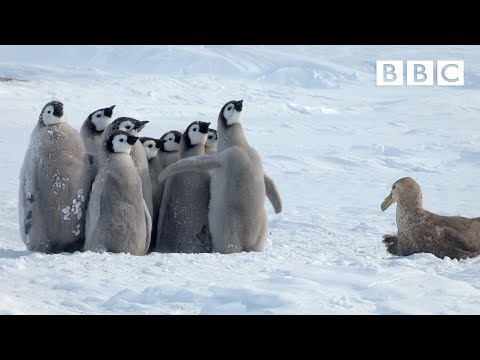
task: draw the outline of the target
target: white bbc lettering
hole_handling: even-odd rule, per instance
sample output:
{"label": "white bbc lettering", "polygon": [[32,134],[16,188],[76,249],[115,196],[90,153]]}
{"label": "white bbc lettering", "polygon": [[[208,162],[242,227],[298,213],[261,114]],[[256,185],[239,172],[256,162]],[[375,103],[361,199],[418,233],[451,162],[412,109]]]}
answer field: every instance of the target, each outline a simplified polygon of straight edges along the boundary
{"label": "white bbc lettering", "polygon": [[403,61],[395,61],[376,61],[376,82],[378,86],[403,86]]}
{"label": "white bbc lettering", "polygon": [[407,82],[407,86],[434,86],[434,61],[407,61],[406,72]]}
{"label": "white bbc lettering", "polygon": [[[464,86],[464,60],[440,60],[436,61],[430,60],[408,60],[406,63],[406,86],[434,86],[435,82],[435,72],[436,74],[436,86]],[[404,66],[404,61],[400,60],[376,60],[376,82],[377,86],[404,86],[403,72]]]}
{"label": "white bbc lettering", "polygon": [[450,61],[439,60],[437,63],[437,86],[464,86],[464,61]]}

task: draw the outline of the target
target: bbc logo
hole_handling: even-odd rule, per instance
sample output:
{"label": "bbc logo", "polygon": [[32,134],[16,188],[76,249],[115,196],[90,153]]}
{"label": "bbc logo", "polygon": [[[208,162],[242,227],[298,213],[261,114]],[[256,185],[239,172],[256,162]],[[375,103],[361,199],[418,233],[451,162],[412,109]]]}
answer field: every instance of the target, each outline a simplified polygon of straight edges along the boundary
{"label": "bbc logo", "polygon": [[[398,61],[394,60],[390,61],[380,60],[376,62],[376,82],[377,86],[404,86],[404,61]],[[464,61],[452,61],[438,60],[436,63],[436,86],[464,86]],[[427,60],[425,61],[409,61],[406,61],[406,86],[434,86],[434,61]]]}

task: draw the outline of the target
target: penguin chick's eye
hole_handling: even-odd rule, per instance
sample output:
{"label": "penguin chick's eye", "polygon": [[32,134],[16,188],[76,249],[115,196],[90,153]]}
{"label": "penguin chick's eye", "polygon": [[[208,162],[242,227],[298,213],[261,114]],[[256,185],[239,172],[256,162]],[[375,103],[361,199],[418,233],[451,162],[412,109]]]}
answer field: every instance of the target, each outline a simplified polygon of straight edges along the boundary
{"label": "penguin chick's eye", "polygon": [[154,146],[151,144],[147,146],[149,147],[147,148],[152,148]]}
{"label": "penguin chick's eye", "polygon": [[125,127],[127,128],[125,129],[130,129],[132,127],[129,125]]}
{"label": "penguin chick's eye", "polygon": [[124,139],[122,138],[119,139],[120,142],[124,142]]}
{"label": "penguin chick's eye", "polygon": [[99,118],[101,117],[101,114],[97,114],[96,117]]}
{"label": "penguin chick's eye", "polygon": [[197,130],[196,126],[195,128],[194,126],[193,131],[196,132]]}
{"label": "penguin chick's eye", "polygon": [[395,189],[396,185],[394,185],[393,184],[392,189]]}
{"label": "penguin chick's eye", "polygon": [[211,140],[212,138],[212,136],[208,136],[208,139]]}
{"label": "penguin chick's eye", "polygon": [[51,112],[50,110],[47,111],[49,115]]}
{"label": "penguin chick's eye", "polygon": [[232,106],[228,106],[227,110],[230,111],[232,110]]}
{"label": "penguin chick's eye", "polygon": [[173,141],[173,138],[170,138],[167,140],[172,141]]}

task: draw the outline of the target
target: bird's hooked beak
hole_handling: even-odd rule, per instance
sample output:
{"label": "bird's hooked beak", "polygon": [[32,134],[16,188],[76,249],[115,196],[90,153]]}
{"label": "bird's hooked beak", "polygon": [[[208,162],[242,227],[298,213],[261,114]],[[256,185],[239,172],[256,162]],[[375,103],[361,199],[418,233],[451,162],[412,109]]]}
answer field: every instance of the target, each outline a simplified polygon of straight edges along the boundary
{"label": "bird's hooked beak", "polygon": [[114,105],[110,107],[105,109],[104,114],[106,116],[110,118],[112,117],[113,113],[113,109],[114,109],[116,105]]}
{"label": "bird's hooked beak", "polygon": [[138,121],[136,128],[137,132],[140,132],[145,126],[145,125],[149,123],[149,121],[140,121],[139,123]]}
{"label": "bird's hooked beak", "polygon": [[237,112],[241,112],[243,107],[243,100],[239,100],[241,101],[237,101],[235,105],[234,106],[234,107]]}
{"label": "bird's hooked beak", "polygon": [[396,201],[393,198],[393,196],[392,191],[385,199],[382,203],[381,206],[381,210],[384,211],[391,205]]}
{"label": "bird's hooked beak", "polygon": [[127,143],[132,146],[134,145],[139,138],[140,137],[132,136],[134,135],[129,135],[127,138]]}

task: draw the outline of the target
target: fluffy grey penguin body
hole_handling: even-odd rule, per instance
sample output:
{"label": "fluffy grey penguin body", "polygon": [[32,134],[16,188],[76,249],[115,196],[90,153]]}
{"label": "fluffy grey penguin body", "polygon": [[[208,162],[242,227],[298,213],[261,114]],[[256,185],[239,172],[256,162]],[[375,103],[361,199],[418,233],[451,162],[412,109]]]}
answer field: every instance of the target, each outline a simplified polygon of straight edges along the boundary
{"label": "fluffy grey penguin body", "polygon": [[281,212],[282,207],[280,195],[272,179],[264,174],[261,160],[256,150],[249,145],[245,137],[241,124],[241,113],[244,101],[230,101],[223,106],[218,117],[218,153],[206,156],[198,156],[180,160],[171,165],[160,174],[159,181],[185,171],[198,171],[213,170],[211,179],[209,213],[209,229],[211,236],[212,252],[231,253],[243,251],[262,251],[265,247],[267,223],[266,212],[264,208],[265,197],[267,196],[273,206],[276,213]]}
{"label": "fluffy grey penguin body", "polygon": [[205,154],[209,155],[211,154],[215,154],[217,151],[217,131],[214,129],[209,128],[208,132],[209,131],[205,145]]}
{"label": "fluffy grey penguin body", "polygon": [[[164,134],[160,139],[160,146],[155,157],[149,161],[149,168],[152,186],[152,192],[153,210],[154,214],[152,218],[152,237],[150,247],[150,251],[154,251],[157,237],[157,231],[159,211],[161,203],[164,186],[164,182],[160,182],[157,180],[160,173],[166,167],[180,158],[180,144],[182,133],[176,130],[172,130]],[[148,152],[146,149],[148,158]]]}
{"label": "fluffy grey penguin body", "polygon": [[[133,145],[130,153],[142,181],[142,193],[148,208],[151,217],[153,213],[152,186],[150,179],[149,167],[146,153],[142,143],[138,141]],[[111,133],[121,129],[135,136],[140,132],[149,121],[141,121],[127,117],[119,117],[107,126],[102,137],[102,141],[109,137]]]}
{"label": "fluffy grey penguin body", "polygon": [[115,105],[108,108],[99,109],[91,113],[84,122],[80,130],[80,134],[84,142],[91,167],[90,165],[91,184],[94,181],[97,171],[96,155],[101,146],[101,141],[103,132],[110,122]]}
{"label": "fluffy grey penguin body", "polygon": [[142,182],[130,154],[132,147],[137,141],[137,137],[128,132],[116,129],[104,134],[104,147],[99,152],[99,165],[98,172],[92,187],[91,195],[87,210],[85,250],[98,251],[105,251],[117,253],[129,253],[133,255],[145,255],[149,247],[151,234],[151,217],[142,193]]}
{"label": "fluffy grey penguin body", "polygon": [[28,250],[50,253],[66,251],[73,252],[82,248],[85,237],[85,216],[90,188],[89,162],[81,135],[67,123],[64,116],[63,103],[56,101],[52,101],[43,107],[38,122],[31,135],[31,141],[26,153],[20,174],[19,203],[19,221],[21,237]]}
{"label": "fluffy grey penguin body", "polygon": [[[165,181],[158,221],[158,226],[156,244],[156,251],[163,252],[180,252],[189,253],[210,252],[210,238],[208,228],[208,210],[210,178],[209,170],[198,172],[187,172],[173,176]],[[207,137],[209,123],[195,121],[188,126],[181,138],[181,158],[187,158],[198,155],[203,155],[205,151],[204,143]]]}
{"label": "fluffy grey penguin body", "polygon": [[158,151],[162,146],[165,141],[149,137],[142,137],[139,139],[142,144],[145,150],[148,161],[149,167],[150,178],[152,187],[152,202],[153,206],[152,221],[152,230],[151,234],[150,251],[153,247],[156,239],[158,214],[159,210],[161,194],[160,192],[161,184],[157,180],[159,174],[163,168],[160,163],[158,156]]}

